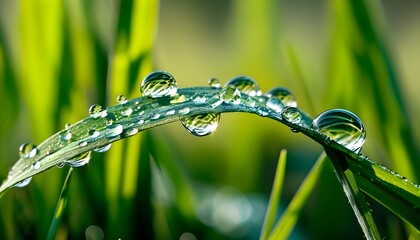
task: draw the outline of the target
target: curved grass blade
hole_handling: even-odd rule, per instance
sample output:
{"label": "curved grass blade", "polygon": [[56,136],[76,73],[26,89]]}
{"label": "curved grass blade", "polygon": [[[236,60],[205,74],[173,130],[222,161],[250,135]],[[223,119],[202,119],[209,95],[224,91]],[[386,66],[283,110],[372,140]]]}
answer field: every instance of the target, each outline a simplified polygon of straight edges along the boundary
{"label": "curved grass blade", "polygon": [[73,168],[71,167],[70,167],[64,182],[59,198],[54,214],[54,215],[48,234],[47,239],[49,240],[56,239],[56,234],[65,210],[67,201],[68,186],[71,178]]}
{"label": "curved grass blade", "polygon": [[[38,146],[35,156],[28,158],[21,158],[12,168],[7,178],[0,187],[0,193],[26,179],[57,165],[65,163],[69,160],[89,151],[105,146],[113,142],[132,136],[132,130],[140,131],[195,115],[208,113],[239,112],[248,112],[273,119],[301,132],[324,146],[339,151],[348,163],[352,172],[367,180],[376,179],[376,186],[395,195],[399,204],[404,205],[400,209],[409,208],[420,209],[420,187],[394,174],[390,171],[380,170],[386,168],[369,160],[363,156],[351,151],[311,128],[312,118],[300,110],[298,110],[302,117],[301,121],[297,123],[289,122],[280,115],[276,110],[269,108],[263,103],[259,102],[258,97],[253,97],[243,94],[240,103],[225,102],[220,98],[221,88],[204,87],[178,88],[178,95],[171,97],[152,98],[144,97],[133,99],[121,104],[109,107],[98,116],[91,116],[52,136]],[[407,220],[418,229],[420,229],[417,221],[412,221],[407,212],[401,211],[402,218]],[[61,137],[64,131],[69,131],[73,134],[70,140],[63,141]],[[380,203],[388,207],[392,206],[396,203],[383,198]],[[206,101],[194,101],[198,95]],[[123,115],[129,107],[131,111],[129,116]],[[88,134],[93,130],[99,134],[93,135]],[[382,195],[373,196],[374,199],[380,199]],[[113,119],[112,124],[109,124],[109,118]],[[399,206],[394,210],[399,212]],[[419,215],[418,210],[414,215]]]}
{"label": "curved grass blade", "polygon": [[340,154],[328,148],[325,148],[326,153],[331,161],[335,171],[337,177],[342,186],[345,193],[363,231],[366,238],[370,240],[381,239],[380,235],[364,195],[360,190],[356,182],[353,174],[348,168],[347,162],[342,160],[346,159],[342,157],[341,158]]}
{"label": "curved grass blade", "polygon": [[318,178],[325,163],[326,155],[325,153],[322,153],[308,174],[291,201],[271,233],[268,239],[272,240],[279,239],[286,239],[289,235],[296,223],[303,206],[315,186]]}
{"label": "curved grass blade", "polygon": [[280,196],[282,191],[283,184],[285,173],[287,157],[287,150],[283,149],[280,153],[278,164],[271,193],[269,202],[262,229],[261,233],[260,238],[262,240],[268,239],[268,237],[275,223],[277,213],[280,200]]}

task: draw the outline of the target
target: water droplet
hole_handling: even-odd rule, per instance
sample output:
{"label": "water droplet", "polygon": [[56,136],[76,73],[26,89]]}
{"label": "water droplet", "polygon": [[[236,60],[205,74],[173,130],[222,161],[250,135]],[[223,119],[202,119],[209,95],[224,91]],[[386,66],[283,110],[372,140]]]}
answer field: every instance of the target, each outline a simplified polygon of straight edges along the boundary
{"label": "water droplet", "polygon": [[273,97],[275,97],[281,100],[284,106],[286,106],[297,107],[297,103],[295,98],[291,91],[286,88],[281,87],[277,87],[268,91],[266,95],[270,98]]}
{"label": "water droplet", "polygon": [[97,152],[101,152],[102,153],[108,151],[111,147],[111,143],[110,143],[106,145],[98,148],[93,149],[93,151]]}
{"label": "water droplet", "polygon": [[150,119],[155,120],[159,118],[160,116],[160,114],[158,113],[155,114],[150,117]]}
{"label": "water droplet", "polygon": [[105,135],[110,138],[113,137],[117,136],[123,132],[123,126],[119,124],[115,124],[117,125],[111,125],[106,128],[106,130]]}
{"label": "water droplet", "polygon": [[142,120],[141,118],[138,122],[139,125],[142,125],[144,122],[143,118]]}
{"label": "water droplet", "polygon": [[81,141],[79,144],[80,147],[83,147],[87,145],[87,141]]}
{"label": "water droplet", "polygon": [[21,158],[31,158],[35,156],[38,152],[36,145],[29,143],[23,143],[19,148],[19,154]]}
{"label": "water droplet", "polygon": [[88,133],[91,138],[95,138],[99,136],[100,134],[100,132],[94,129],[90,129]]}
{"label": "water droplet", "polygon": [[185,96],[186,95],[183,95],[175,94],[173,98],[170,102],[172,104],[178,103],[182,103],[186,101],[187,100]]}
{"label": "water droplet", "polygon": [[240,76],[232,79],[227,82],[226,85],[232,85],[236,87],[241,92],[250,96],[257,96],[261,95],[261,91],[260,88],[256,82],[256,81],[249,77],[245,76]]}
{"label": "water droplet", "polygon": [[28,185],[31,181],[32,177],[29,177],[15,184],[14,187],[24,187]]}
{"label": "water droplet", "polygon": [[60,133],[60,139],[63,141],[67,141],[71,139],[72,137],[72,133],[70,131],[66,130],[64,130],[64,131]]}
{"label": "water droplet", "polygon": [[174,96],[177,91],[177,84],[175,78],[169,73],[165,71],[159,70],[160,71],[155,71],[151,73],[143,79],[140,89],[144,97],[145,96],[156,98],[166,96]]}
{"label": "water droplet", "polygon": [[127,100],[126,96],[121,94],[122,95],[118,95],[116,99],[116,102],[119,104],[123,104],[127,102]]}
{"label": "water droplet", "polygon": [[300,122],[302,117],[298,109],[294,107],[287,107],[285,108],[284,108],[281,114],[282,114],[282,117],[287,121],[296,124]]}
{"label": "water droplet", "polygon": [[321,113],[318,117],[313,120],[311,127],[321,133],[326,135],[333,140],[349,149],[358,153],[361,149],[365,141],[366,135],[365,129],[363,124],[359,117],[349,111],[341,109],[333,109]]}
{"label": "water droplet", "polygon": [[169,110],[164,114],[168,116],[175,114],[175,110]]}
{"label": "water droplet", "polygon": [[71,126],[71,124],[70,123],[66,123],[65,126],[65,130],[68,130]]}
{"label": "water droplet", "polygon": [[254,102],[256,101],[251,98],[247,98],[245,103],[246,103],[247,106],[251,107],[255,107],[256,103]]}
{"label": "water droplet", "polygon": [[220,119],[220,114],[218,113],[209,113],[207,114],[202,114],[191,116],[181,120],[182,125],[191,133],[194,135],[199,136],[204,136],[209,134],[216,130],[217,127]]}
{"label": "water droplet", "polygon": [[284,107],[284,106],[281,100],[275,97],[272,97],[267,100],[266,105],[268,107],[276,112],[281,112]]}
{"label": "water droplet", "polygon": [[224,86],[220,94],[220,98],[226,103],[239,104],[241,99],[241,94],[240,92],[235,86],[231,85],[227,85],[225,86]]}
{"label": "water droplet", "polygon": [[89,109],[89,113],[92,118],[105,117],[107,115],[107,111],[105,110],[104,109],[101,105],[97,104],[93,104]]}
{"label": "water droplet", "polygon": [[111,113],[109,113],[106,117],[106,125],[109,126],[113,124],[114,122],[115,120],[116,122],[116,118],[115,114]]}
{"label": "water droplet", "polygon": [[32,164],[32,168],[35,170],[39,169],[41,166],[41,162],[40,161],[36,161]]}
{"label": "water droplet", "polygon": [[257,110],[257,114],[261,115],[262,116],[267,116],[269,114],[269,110],[266,108],[264,107],[259,108]]}
{"label": "water droplet", "polygon": [[84,153],[77,156],[71,159],[63,161],[66,162],[64,163],[72,167],[81,167],[85,165],[90,161],[91,157],[91,151]]}
{"label": "water droplet", "polygon": [[64,167],[65,163],[63,162],[61,162],[56,165],[59,169],[60,168]]}
{"label": "water droplet", "polygon": [[193,101],[193,102],[198,103],[204,103],[206,101],[206,97],[204,96],[198,96],[194,98]]}
{"label": "water droplet", "polygon": [[129,137],[127,136],[132,136],[138,133],[140,131],[136,128],[131,128],[133,129],[130,129],[125,132],[125,136],[126,136]]}
{"label": "water droplet", "polygon": [[188,114],[190,112],[190,108],[186,107],[187,108],[180,109],[179,112],[181,114]]}
{"label": "water droplet", "polygon": [[209,86],[216,88],[219,88],[220,86],[220,81],[216,78],[210,78],[208,81]]}
{"label": "water droplet", "polygon": [[131,115],[133,111],[132,108],[126,108],[128,109],[121,110],[121,113],[122,115],[127,117]]}

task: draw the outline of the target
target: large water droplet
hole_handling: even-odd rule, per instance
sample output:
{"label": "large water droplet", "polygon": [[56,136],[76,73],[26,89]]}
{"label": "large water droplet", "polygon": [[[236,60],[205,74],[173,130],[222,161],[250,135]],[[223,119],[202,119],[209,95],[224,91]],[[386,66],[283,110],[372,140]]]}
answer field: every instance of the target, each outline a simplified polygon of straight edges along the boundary
{"label": "large water droplet", "polygon": [[191,133],[194,135],[199,136],[204,136],[209,134],[216,130],[217,127],[220,119],[220,114],[218,113],[209,113],[207,114],[202,114],[191,116],[181,120],[182,125]]}
{"label": "large water droplet", "polygon": [[102,152],[101,153],[108,151],[111,147],[111,143],[110,143],[106,145],[98,148],[96,148],[92,151],[98,152]]}
{"label": "large water droplet", "polygon": [[270,98],[273,97],[275,97],[281,100],[284,106],[286,106],[297,107],[297,103],[295,98],[291,91],[286,88],[281,87],[277,87],[268,91],[266,95]]}
{"label": "large water droplet", "polygon": [[156,98],[166,96],[174,96],[177,91],[177,84],[175,78],[169,73],[165,71],[159,70],[160,71],[155,71],[151,73],[143,79],[140,89],[144,97],[145,96]]}
{"label": "large water droplet", "polygon": [[284,107],[284,106],[281,100],[275,97],[273,97],[269,98],[266,102],[266,106],[275,111],[276,112],[281,112]]}
{"label": "large water droplet", "polygon": [[105,135],[110,138],[110,137],[114,137],[117,136],[123,132],[123,126],[119,124],[115,124],[117,125],[111,125],[106,128],[106,130]]}
{"label": "large water droplet", "polygon": [[256,81],[249,77],[245,76],[240,76],[232,79],[227,82],[226,85],[232,85],[236,87],[241,92],[250,96],[257,96],[261,95],[261,91],[260,88],[256,82]]}
{"label": "large water droplet", "polygon": [[32,177],[29,177],[15,184],[14,187],[24,187],[28,185],[31,181]]}
{"label": "large water droplet", "polygon": [[240,92],[235,86],[231,85],[225,85],[222,90],[220,94],[220,98],[226,103],[237,104],[239,104],[241,99],[241,94]]}
{"label": "large water droplet", "polygon": [[209,86],[216,88],[219,88],[220,86],[220,81],[216,78],[212,77],[214,78],[210,78],[208,81]]}
{"label": "large water droplet", "polygon": [[359,117],[349,111],[341,109],[333,109],[321,113],[318,117],[313,120],[311,127],[315,130],[328,136],[332,140],[333,140],[349,149],[358,153],[361,149],[365,141],[366,136],[366,132],[363,124]]}
{"label": "large water droplet", "polygon": [[72,167],[81,167],[85,165],[90,161],[91,157],[91,151],[84,153],[77,156],[71,159],[65,161],[66,164]]}
{"label": "large water droplet", "polygon": [[23,143],[19,148],[19,154],[21,158],[31,158],[35,156],[38,152],[36,145],[29,143]]}
{"label": "large water droplet", "polygon": [[105,117],[107,115],[107,111],[105,110],[104,109],[101,105],[97,104],[93,104],[89,109],[89,113],[92,118]]}
{"label": "large water droplet", "polygon": [[296,124],[300,122],[302,117],[298,109],[294,107],[285,107],[282,112],[282,117],[287,121]]}

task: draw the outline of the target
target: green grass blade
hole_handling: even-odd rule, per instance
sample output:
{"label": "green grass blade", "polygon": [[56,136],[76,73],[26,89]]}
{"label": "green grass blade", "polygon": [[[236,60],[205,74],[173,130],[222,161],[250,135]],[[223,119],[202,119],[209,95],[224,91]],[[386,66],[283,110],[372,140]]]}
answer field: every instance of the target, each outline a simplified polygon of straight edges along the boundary
{"label": "green grass blade", "polygon": [[278,208],[281,194],[283,186],[284,179],[286,167],[287,155],[287,150],[283,149],[280,153],[279,159],[276,172],[272,189],[270,196],[270,198],[265,217],[261,233],[260,238],[262,240],[268,239],[268,237],[275,223]]}
{"label": "green grass blade", "polygon": [[296,223],[303,206],[307,200],[311,193],[314,188],[318,178],[325,163],[326,156],[325,152],[319,156],[319,157],[315,164],[299,188],[297,192],[289,204],[282,216],[277,223],[275,227],[268,238],[273,240],[278,239],[286,239],[289,235]]}
{"label": "green grass blade", "polygon": [[57,231],[64,213],[66,207],[67,199],[68,188],[70,181],[72,173],[73,168],[70,167],[67,175],[63,184],[62,188],[57,205],[55,210],[53,219],[49,230],[48,233],[47,239],[51,240],[56,238]]}
{"label": "green grass blade", "polygon": [[348,199],[350,204],[367,239],[371,240],[377,239],[381,239],[379,232],[377,228],[369,207],[365,198],[363,194],[360,190],[357,184],[353,174],[348,168],[348,165],[345,159],[338,153],[326,147],[326,152],[331,161],[335,171],[337,177],[343,188],[345,194]]}

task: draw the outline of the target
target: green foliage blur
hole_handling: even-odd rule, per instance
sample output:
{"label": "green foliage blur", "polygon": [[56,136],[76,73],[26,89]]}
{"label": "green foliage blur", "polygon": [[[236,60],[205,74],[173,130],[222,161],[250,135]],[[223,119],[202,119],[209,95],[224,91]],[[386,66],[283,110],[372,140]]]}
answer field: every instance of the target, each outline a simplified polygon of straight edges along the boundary
{"label": "green foliage blur", "polygon": [[[420,2],[402,3],[372,0],[339,1],[205,0],[124,0],[118,1],[46,0],[14,1],[0,0],[0,180],[5,179],[10,168],[18,158],[18,147],[25,142],[38,144],[64,127],[65,123],[74,123],[86,117],[90,105],[96,103],[106,106],[114,105],[119,93],[131,98],[140,97],[139,85],[144,76],[156,69],[163,69],[174,75],[180,87],[207,85],[208,78],[217,77],[223,83],[238,75],[247,75],[257,80],[264,93],[275,86],[285,86],[294,92],[300,108],[314,117],[326,109],[343,108],[352,111],[362,119],[367,130],[367,139],[362,153],[417,183],[420,179],[420,127],[417,123],[420,116],[418,86],[420,54]],[[115,143],[107,153],[95,153],[87,166],[74,170],[68,191],[67,205],[56,239],[135,239],[257,239],[260,233],[280,151],[288,149],[286,175],[278,216],[283,211],[322,150],[321,146],[277,123],[254,115],[236,113],[223,115],[217,131],[209,136],[201,138],[189,134],[179,122],[143,132],[129,139]],[[35,177],[27,187],[9,190],[0,200],[0,239],[44,239],[47,235],[67,171],[65,167],[52,169]],[[317,185],[289,239],[363,239],[362,232],[330,165],[326,164]],[[381,233],[387,239],[406,239],[408,232],[402,220],[371,200],[374,215]]]}

